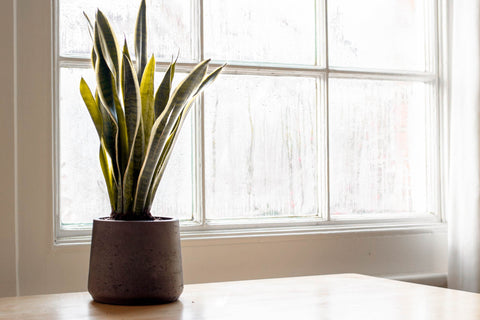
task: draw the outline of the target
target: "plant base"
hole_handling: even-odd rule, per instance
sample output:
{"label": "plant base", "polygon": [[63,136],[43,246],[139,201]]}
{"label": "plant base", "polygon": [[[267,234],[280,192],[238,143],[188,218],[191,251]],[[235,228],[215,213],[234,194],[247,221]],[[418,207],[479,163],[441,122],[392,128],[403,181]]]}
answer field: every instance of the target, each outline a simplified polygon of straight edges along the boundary
{"label": "plant base", "polygon": [[183,290],[183,279],[180,240],[179,219],[161,218],[155,220],[141,221],[108,220],[108,218],[94,219],[93,225],[88,284],[88,290],[94,300],[102,303],[128,305],[160,304],[176,301]]}

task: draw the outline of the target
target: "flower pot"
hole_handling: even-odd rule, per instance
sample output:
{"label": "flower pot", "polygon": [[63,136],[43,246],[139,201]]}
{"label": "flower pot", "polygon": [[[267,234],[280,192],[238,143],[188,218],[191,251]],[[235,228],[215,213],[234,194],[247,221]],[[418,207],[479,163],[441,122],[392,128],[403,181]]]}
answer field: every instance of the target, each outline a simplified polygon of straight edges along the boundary
{"label": "flower pot", "polygon": [[166,303],[176,301],[183,290],[183,279],[180,240],[179,219],[164,218],[148,221],[136,221],[110,220],[106,218],[94,219],[93,225],[88,284],[88,290],[95,301],[103,303],[133,305]]}

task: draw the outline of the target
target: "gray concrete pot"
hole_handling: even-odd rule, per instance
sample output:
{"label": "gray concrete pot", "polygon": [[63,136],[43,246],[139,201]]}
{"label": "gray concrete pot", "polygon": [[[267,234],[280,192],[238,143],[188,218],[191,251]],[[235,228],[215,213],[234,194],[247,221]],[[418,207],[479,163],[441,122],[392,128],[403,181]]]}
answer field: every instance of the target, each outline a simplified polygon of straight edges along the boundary
{"label": "gray concrete pot", "polygon": [[161,218],[150,221],[136,221],[110,220],[101,218],[94,220],[93,224],[88,283],[88,290],[94,300],[101,303],[130,305],[166,303],[176,301],[183,290],[183,279],[180,240],[179,219]]}

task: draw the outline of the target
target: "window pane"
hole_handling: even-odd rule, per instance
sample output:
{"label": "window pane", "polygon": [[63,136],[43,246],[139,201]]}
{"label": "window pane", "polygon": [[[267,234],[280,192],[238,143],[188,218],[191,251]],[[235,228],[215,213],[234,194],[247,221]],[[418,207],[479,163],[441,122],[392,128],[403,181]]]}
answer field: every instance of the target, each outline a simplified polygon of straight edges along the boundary
{"label": "window pane", "polygon": [[318,202],[317,135],[315,97],[316,80],[312,78],[222,75],[217,81],[205,94],[205,174],[207,218],[246,218],[276,216],[296,216],[315,215],[318,211]]}
{"label": "window pane", "polygon": [[330,209],[332,214],[410,212],[426,212],[426,116],[425,112],[427,84],[416,82],[382,81],[342,79],[330,79],[329,85],[330,175]]}
{"label": "window pane", "polygon": [[287,63],[311,65],[315,63],[315,1],[305,0],[281,0],[272,2],[268,1],[248,0],[233,1],[213,0],[204,0],[205,57],[221,60],[230,60]]}
{"label": "window pane", "polygon": [[426,33],[431,30],[426,29],[426,3],[430,4],[430,0],[372,0],[368,1],[348,0],[333,0],[328,2],[329,52],[329,66],[345,67],[414,70],[424,71],[426,67],[426,53],[425,49],[427,41]]}
{"label": "window pane", "polygon": [[[62,224],[90,223],[93,218],[109,215],[111,211],[105,184],[98,160],[98,137],[78,90],[81,75],[85,78],[91,89],[94,90],[95,84],[93,72],[89,69],[60,68],[60,110],[59,114],[60,140],[60,189],[60,220]],[[192,213],[192,184],[191,121],[186,120],[170,160],[166,172],[158,189],[152,210],[152,215],[163,216],[171,216],[183,219],[191,219]]]}
{"label": "window pane", "polygon": [[[134,44],[133,40],[136,18],[140,1],[121,0],[59,0],[60,5],[59,10],[59,36],[60,54],[89,57],[92,44],[88,31],[88,24],[82,12],[86,12],[91,21],[94,21],[96,9],[99,8],[106,15],[115,31],[119,41],[123,46],[123,38],[126,34],[130,52],[134,56]],[[153,53],[157,59],[169,60],[180,51],[180,60],[190,60],[194,58],[192,46],[191,1],[173,0],[146,0],[147,14],[148,52]]]}

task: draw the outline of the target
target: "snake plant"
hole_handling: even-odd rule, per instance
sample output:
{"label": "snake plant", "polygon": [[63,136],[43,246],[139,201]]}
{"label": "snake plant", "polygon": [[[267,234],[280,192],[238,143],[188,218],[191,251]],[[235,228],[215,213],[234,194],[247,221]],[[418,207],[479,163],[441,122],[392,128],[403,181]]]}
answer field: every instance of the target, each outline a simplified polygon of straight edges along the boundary
{"label": "snake plant", "polygon": [[96,77],[96,88],[94,95],[83,78],[80,82],[80,92],[100,139],[99,156],[100,164],[106,184],[112,211],[109,218],[119,220],[150,220],[154,219],[150,212],[156,192],[182,125],[193,102],[206,86],[216,79],[223,66],[207,74],[209,59],[199,63],[176,88],[171,88],[175,70],[176,60],[169,65],[158,88],[154,90],[155,59],[153,54],[147,63],[146,0],[142,0],[137,16],[134,39],[136,62],[132,60],[125,40],[122,51],[106,16],[98,9],[96,13],[94,24],[87,17],[90,33],[93,43],[91,58]]}

